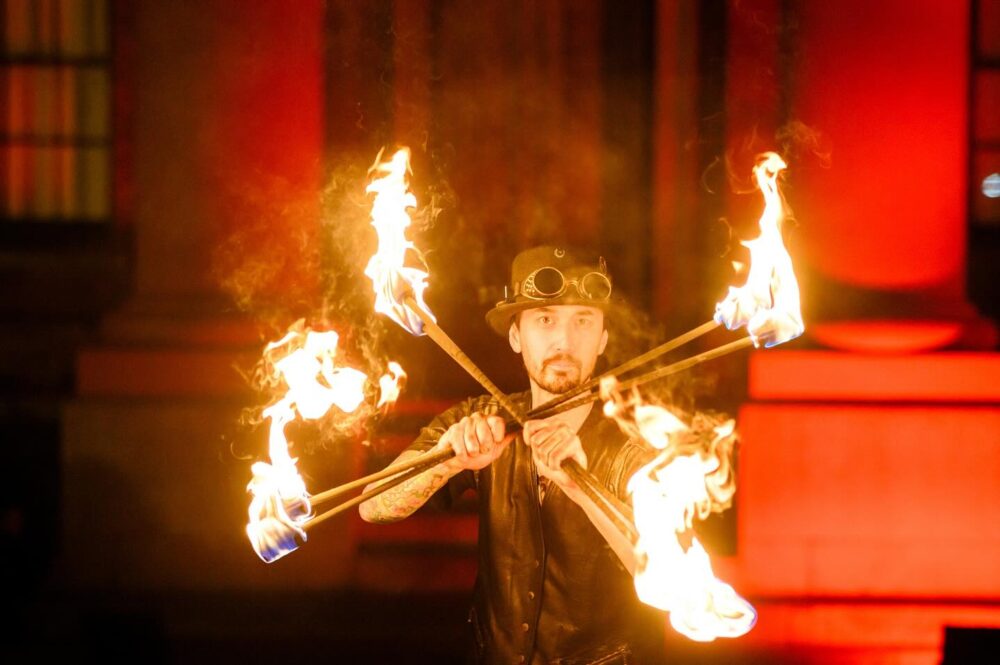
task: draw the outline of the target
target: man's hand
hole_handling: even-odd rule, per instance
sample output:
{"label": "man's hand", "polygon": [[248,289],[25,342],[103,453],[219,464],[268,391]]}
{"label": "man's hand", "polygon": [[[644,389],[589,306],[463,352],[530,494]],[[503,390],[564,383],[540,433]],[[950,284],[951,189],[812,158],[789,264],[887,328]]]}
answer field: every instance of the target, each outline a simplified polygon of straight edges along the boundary
{"label": "man's hand", "polygon": [[479,413],[475,413],[470,416],[464,417],[457,423],[451,426],[439,440],[437,450],[452,450],[456,453],[454,458],[444,464],[453,474],[465,469],[478,470],[487,466],[499,456],[512,439],[513,435],[505,437],[505,422],[501,417],[494,415],[489,416]]}
{"label": "man's hand", "polygon": [[568,425],[560,421],[527,421],[524,426],[524,440],[531,448],[533,459],[540,475],[550,479],[566,492],[577,489],[567,474],[561,470],[561,465],[564,460],[572,458],[585,468],[587,467],[587,459],[579,438]]}

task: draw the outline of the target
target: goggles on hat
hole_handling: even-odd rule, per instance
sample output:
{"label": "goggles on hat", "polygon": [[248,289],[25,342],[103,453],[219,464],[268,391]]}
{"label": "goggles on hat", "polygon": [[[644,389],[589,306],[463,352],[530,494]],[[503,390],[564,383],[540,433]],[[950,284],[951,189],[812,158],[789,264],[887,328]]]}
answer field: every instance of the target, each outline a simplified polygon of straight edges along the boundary
{"label": "goggles on hat", "polygon": [[567,279],[561,271],[554,267],[541,267],[532,272],[522,282],[514,284],[514,297],[520,295],[526,298],[534,300],[543,300],[561,297],[572,285],[576,288],[579,294],[585,298],[596,301],[606,301],[610,298],[612,287],[610,279],[603,273],[595,271],[590,272],[577,279]]}

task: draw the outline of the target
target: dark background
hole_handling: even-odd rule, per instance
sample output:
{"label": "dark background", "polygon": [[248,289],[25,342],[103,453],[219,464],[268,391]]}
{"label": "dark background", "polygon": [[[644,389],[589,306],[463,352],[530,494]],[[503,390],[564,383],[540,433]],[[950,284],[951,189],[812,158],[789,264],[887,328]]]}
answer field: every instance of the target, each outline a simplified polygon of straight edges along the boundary
{"label": "dark background", "polygon": [[[10,83],[16,68],[77,67],[105,70],[111,87],[101,90],[109,130],[98,137],[23,134],[9,120],[3,135],[5,210],[0,225],[0,445],[6,468],[0,496],[0,571],[13,615],[5,648],[18,662],[47,656],[126,657],[165,662],[218,661],[455,662],[461,655],[468,584],[474,573],[474,525],[468,513],[379,533],[346,516],[270,571],[243,546],[239,519],[250,462],[264,454],[264,430],[239,424],[240,410],[267,400],[243,381],[263,346],[297,319],[342,330],[351,358],[372,367],[395,356],[411,374],[400,410],[354,438],[303,432],[302,465],[319,488],[385,465],[426,418],[455,399],[481,390],[427,339],[414,339],[370,313],[361,271],[373,245],[362,184],[379,150],[407,144],[413,151],[413,188],[422,207],[413,232],[431,273],[428,303],[452,336],[505,391],[524,388],[520,365],[481,319],[501,294],[515,252],[541,242],[566,242],[599,248],[636,317],[618,330],[612,362],[705,321],[732,278],[730,261],[746,258],[737,241],[753,236],[760,196],[748,186],[754,155],[779,149],[791,162],[787,194],[798,215],[786,233],[815,322],[835,323],[880,320],[960,323],[963,333],[944,344],[952,351],[995,350],[1000,251],[997,203],[981,194],[980,181],[997,167],[997,2],[962,2],[969,49],[954,101],[967,124],[951,126],[968,159],[941,179],[924,180],[934,161],[898,163],[913,176],[913,192],[932,186],[962,193],[947,233],[910,215],[910,191],[899,191],[901,223],[960,247],[927,254],[960,258],[905,285],[893,281],[909,260],[890,246],[880,272],[861,256],[834,275],[815,257],[820,235],[805,212],[824,208],[810,186],[840,146],[803,111],[838,95],[801,76],[812,52],[809,4],[791,1],[397,2],[80,2],[83,13],[6,0],[4,30],[17,21],[106,21],[106,46],[70,52],[54,47],[20,51],[7,40],[2,63],[6,108],[19,104]],[[104,151],[109,176],[95,211],[14,206],[14,148],[54,146]],[[671,387],[688,404],[735,413],[747,398],[745,357],[732,357]],[[710,549],[726,557],[737,554],[737,507],[701,528]],[[899,2],[858,22],[879,25],[891,45],[908,31]],[[703,650],[677,639],[678,660],[732,662],[740,645]],[[774,662],[773,644],[740,649],[743,661]],[[888,90],[879,102],[886,113],[913,102]],[[224,509],[193,518],[216,488]],[[823,348],[829,339],[807,336],[793,343],[802,350]],[[854,239],[844,236],[830,251],[849,258]],[[701,350],[730,338],[719,332],[694,345]],[[874,132],[908,131],[887,118]],[[904,324],[890,336],[907,344]]]}

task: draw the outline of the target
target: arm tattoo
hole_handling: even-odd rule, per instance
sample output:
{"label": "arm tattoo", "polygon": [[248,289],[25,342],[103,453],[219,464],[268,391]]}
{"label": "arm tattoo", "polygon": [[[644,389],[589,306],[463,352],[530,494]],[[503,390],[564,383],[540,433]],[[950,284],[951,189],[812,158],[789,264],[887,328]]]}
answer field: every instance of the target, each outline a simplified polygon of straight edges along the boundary
{"label": "arm tattoo", "polygon": [[364,520],[371,522],[384,523],[397,521],[409,516],[419,508],[439,489],[446,484],[451,476],[440,466],[436,466],[417,476],[362,503],[359,509]]}

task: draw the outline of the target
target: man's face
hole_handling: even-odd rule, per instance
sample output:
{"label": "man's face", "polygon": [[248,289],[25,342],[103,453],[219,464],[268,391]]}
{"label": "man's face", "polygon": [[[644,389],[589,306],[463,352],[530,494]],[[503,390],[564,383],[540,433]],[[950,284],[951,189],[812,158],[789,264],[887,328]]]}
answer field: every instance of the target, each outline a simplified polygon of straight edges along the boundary
{"label": "man's face", "polygon": [[601,310],[593,307],[574,305],[558,305],[526,310],[521,313],[519,324],[512,325],[509,332],[509,340],[513,350],[521,354],[529,376],[534,383],[551,394],[562,394],[579,385],[591,377],[598,356],[604,351],[609,336],[604,328],[604,315]]}

